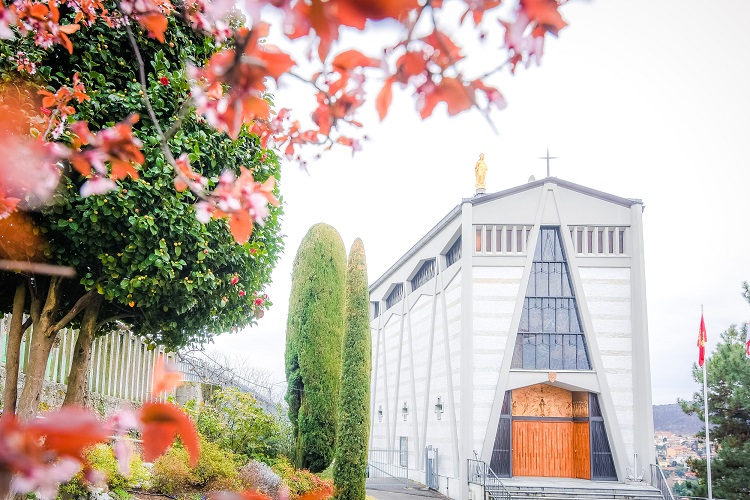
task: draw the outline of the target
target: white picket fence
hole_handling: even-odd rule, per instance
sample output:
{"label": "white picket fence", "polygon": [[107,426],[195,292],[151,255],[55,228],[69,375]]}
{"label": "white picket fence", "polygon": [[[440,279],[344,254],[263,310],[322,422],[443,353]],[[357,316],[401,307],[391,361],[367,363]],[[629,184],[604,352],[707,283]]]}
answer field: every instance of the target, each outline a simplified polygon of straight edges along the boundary
{"label": "white picket fence", "polygon": [[[154,363],[158,356],[165,356],[168,362],[176,366],[183,374],[184,381],[198,381],[198,377],[190,369],[188,365],[180,361],[174,352],[166,353],[162,345],[150,350],[148,345],[140,338],[132,334],[114,331],[95,340],[92,349],[91,370],[89,374],[89,387],[92,392],[107,396],[138,402],[144,401],[151,390]],[[48,360],[45,378],[50,381],[63,384],[67,383],[70,371],[78,330],[65,329],[58,333],[58,337]],[[0,342],[1,364],[5,366],[10,315],[5,315],[0,321]],[[29,350],[33,333],[31,327],[24,336],[21,346],[21,371],[25,374],[29,356]]]}

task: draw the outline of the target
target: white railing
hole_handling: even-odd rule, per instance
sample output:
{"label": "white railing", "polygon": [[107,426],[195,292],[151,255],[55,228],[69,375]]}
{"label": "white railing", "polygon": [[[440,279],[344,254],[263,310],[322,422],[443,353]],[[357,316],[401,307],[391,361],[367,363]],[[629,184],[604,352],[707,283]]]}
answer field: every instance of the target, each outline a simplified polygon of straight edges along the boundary
{"label": "white railing", "polygon": [[670,487],[664,475],[662,470],[659,466],[655,464],[651,464],[651,485],[659,490],[662,495],[663,500],[675,500],[674,496]]}
{"label": "white railing", "polygon": [[[91,392],[106,396],[138,402],[144,401],[151,390],[154,363],[158,355],[165,356],[168,362],[173,364],[182,372],[185,381],[197,381],[197,377],[184,362],[180,361],[174,352],[167,353],[162,345],[152,348],[139,337],[129,332],[114,331],[96,339],[92,347],[91,362],[91,369],[89,373],[89,388]],[[65,329],[60,331],[50,354],[44,379],[54,383],[67,384],[77,337],[77,330]],[[8,333],[10,322],[10,314],[0,319],[0,364],[5,365]],[[25,373],[29,358],[31,341],[33,334],[31,327],[24,335],[21,345],[20,370]]]}

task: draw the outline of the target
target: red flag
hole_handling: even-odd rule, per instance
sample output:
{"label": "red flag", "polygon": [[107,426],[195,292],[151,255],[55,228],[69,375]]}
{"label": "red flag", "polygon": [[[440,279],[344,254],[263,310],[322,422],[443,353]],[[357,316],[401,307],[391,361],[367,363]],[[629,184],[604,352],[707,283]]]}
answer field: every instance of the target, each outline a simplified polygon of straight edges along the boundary
{"label": "red flag", "polygon": [[703,315],[702,313],[699,331],[699,335],[697,345],[699,349],[698,363],[701,368],[704,364],[705,356],[705,345],[707,338],[705,325]]}

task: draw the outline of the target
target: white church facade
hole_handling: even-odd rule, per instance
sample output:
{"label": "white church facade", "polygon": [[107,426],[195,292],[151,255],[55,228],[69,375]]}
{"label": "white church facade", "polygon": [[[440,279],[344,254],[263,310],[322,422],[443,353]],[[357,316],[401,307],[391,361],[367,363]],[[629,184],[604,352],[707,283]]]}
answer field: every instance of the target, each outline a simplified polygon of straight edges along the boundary
{"label": "white church facade", "polygon": [[470,498],[468,460],[484,461],[498,477],[562,477],[623,483],[643,473],[647,482],[655,460],[642,225],[643,201],[623,198],[551,177],[503,191],[464,199],[370,287],[372,347],[371,421],[370,450],[396,450],[410,478],[425,483],[426,462],[436,455],[438,480],[434,487],[453,498]]}

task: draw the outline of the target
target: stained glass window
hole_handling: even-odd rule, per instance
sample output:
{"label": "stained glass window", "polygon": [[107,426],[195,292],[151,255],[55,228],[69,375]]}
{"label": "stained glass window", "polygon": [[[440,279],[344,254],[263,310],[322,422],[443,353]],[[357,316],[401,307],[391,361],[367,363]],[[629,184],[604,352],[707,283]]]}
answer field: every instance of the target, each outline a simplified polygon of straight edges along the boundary
{"label": "stained glass window", "polygon": [[532,266],[520,320],[512,364],[512,368],[520,369],[565,370],[591,370],[590,363],[567,263],[561,243],[559,229],[555,227],[542,227],[536,246]]}

